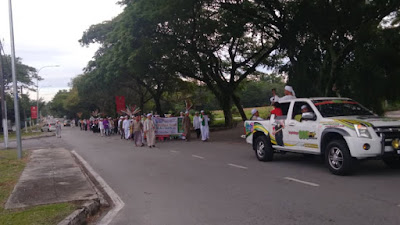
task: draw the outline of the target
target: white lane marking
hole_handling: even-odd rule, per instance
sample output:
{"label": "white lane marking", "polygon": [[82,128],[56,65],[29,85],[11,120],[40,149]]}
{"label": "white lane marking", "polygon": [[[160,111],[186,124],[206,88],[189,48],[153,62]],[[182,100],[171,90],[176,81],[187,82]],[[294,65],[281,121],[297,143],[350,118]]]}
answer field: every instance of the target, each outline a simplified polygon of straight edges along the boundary
{"label": "white lane marking", "polygon": [[304,181],[297,179],[289,177],[284,177],[284,179],[291,181],[292,181],[308,185],[316,187],[319,187],[320,185],[315,183]]}
{"label": "white lane marking", "polygon": [[192,155],[192,157],[199,158],[200,159],[204,159],[204,157],[196,155]]}
{"label": "white lane marking", "polygon": [[242,169],[248,169],[248,167],[246,167],[234,164],[227,164],[230,166]]}
{"label": "white lane marking", "polygon": [[179,151],[171,150],[169,151],[172,153],[179,153]]}
{"label": "white lane marking", "polygon": [[114,206],[97,224],[100,225],[108,225],[125,205],[125,204],[119,196],[114,191],[104,180],[97,172],[95,172],[93,168],[89,165],[87,161],[86,161],[74,150],[72,151],[71,151],[82,163],[85,167],[97,181],[99,184],[103,189],[109,196],[113,202]]}

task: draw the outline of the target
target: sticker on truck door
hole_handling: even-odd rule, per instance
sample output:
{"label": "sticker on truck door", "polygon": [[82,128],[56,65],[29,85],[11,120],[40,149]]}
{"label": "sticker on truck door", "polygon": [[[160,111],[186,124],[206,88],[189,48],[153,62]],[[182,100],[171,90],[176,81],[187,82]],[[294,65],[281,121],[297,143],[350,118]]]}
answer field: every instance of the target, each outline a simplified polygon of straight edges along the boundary
{"label": "sticker on truck door", "polygon": [[307,131],[301,130],[298,132],[299,138],[300,139],[317,139],[316,137],[316,133],[314,132]]}

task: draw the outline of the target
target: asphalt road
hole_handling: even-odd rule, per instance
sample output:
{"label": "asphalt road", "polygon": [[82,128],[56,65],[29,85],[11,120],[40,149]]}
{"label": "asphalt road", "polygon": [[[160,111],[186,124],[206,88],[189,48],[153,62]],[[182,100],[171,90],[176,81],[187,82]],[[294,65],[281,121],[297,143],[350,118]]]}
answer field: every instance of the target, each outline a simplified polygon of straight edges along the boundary
{"label": "asphalt road", "polygon": [[78,152],[125,202],[125,206],[111,224],[178,225],[188,225],[195,224],[214,225],[302,224],[306,225],[319,224],[391,224],[396,225],[400,224],[400,171],[388,169],[379,161],[362,162],[354,175],[344,177],[332,175],[318,158],[308,158],[294,154],[278,155],[275,161],[264,163],[257,161],[251,147],[240,138],[243,129],[211,133],[212,141],[204,143],[196,140],[191,142],[169,141],[157,144],[157,148],[135,148],[132,142],[121,140],[117,137],[100,137],[90,132],[81,131],[77,128],[65,128],[61,140],[54,137],[23,141],[24,148],[55,147],[64,147]]}

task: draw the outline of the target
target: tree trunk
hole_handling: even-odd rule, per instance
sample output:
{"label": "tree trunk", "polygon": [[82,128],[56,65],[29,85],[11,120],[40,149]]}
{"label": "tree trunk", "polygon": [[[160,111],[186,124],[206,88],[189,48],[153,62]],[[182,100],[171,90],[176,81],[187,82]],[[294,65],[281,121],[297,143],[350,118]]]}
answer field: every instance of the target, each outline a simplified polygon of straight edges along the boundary
{"label": "tree trunk", "polygon": [[144,113],[144,96],[142,92],[140,94],[139,107],[142,113]]}
{"label": "tree trunk", "polygon": [[161,98],[157,96],[153,97],[153,98],[155,102],[156,108],[156,112],[159,113],[157,114],[161,116],[163,115],[161,105]]}
{"label": "tree trunk", "polygon": [[233,127],[233,119],[231,109],[231,107],[223,107],[223,109],[225,120],[225,126],[230,128]]}
{"label": "tree trunk", "polygon": [[241,116],[243,121],[247,120],[247,117],[245,113],[241,104],[241,101],[239,97],[234,94],[232,96],[233,101],[235,104]]}
{"label": "tree trunk", "polygon": [[232,111],[231,112],[232,106],[232,101],[231,96],[224,94],[218,98],[218,100],[223,111],[225,120],[225,126],[227,127],[231,127],[233,126],[233,122]]}

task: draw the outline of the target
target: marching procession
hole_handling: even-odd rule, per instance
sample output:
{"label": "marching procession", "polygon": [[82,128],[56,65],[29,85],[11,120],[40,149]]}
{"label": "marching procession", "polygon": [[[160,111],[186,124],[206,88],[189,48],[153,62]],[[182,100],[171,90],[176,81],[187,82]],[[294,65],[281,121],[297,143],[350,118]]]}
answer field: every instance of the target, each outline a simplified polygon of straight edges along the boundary
{"label": "marching procession", "polygon": [[[197,138],[207,142],[209,138],[209,118],[202,109],[200,113],[196,111],[192,120],[189,115],[189,110],[177,117],[162,117],[149,113],[146,115],[142,115],[138,113],[126,113],[127,115],[114,118],[110,117],[98,117],[96,118],[92,116],[90,119],[81,119],[77,121],[78,125],[82,131],[90,131],[104,137],[119,135],[122,140],[129,140],[133,141],[136,147],[143,147],[146,143],[149,148],[155,147],[156,138],[163,139],[168,138],[181,139],[187,141],[191,141],[191,133],[192,129],[196,132]],[[160,134],[163,121],[167,118],[177,122],[168,125],[176,129],[176,132],[173,132]],[[179,121],[181,121],[181,125],[183,132],[178,131]]]}
{"label": "marching procession", "polygon": [[[143,147],[146,143],[149,148],[155,147],[155,142],[157,138],[161,140],[170,139],[181,139],[190,142],[192,127],[195,132],[198,140],[207,141],[209,138],[209,123],[210,119],[203,110],[194,114],[193,119],[190,118],[189,111],[191,107],[186,101],[186,109],[185,113],[181,112],[179,117],[173,117],[166,115],[163,117],[150,113],[143,115],[140,114],[140,109],[135,107],[127,107],[126,110],[119,110],[120,113],[123,113],[127,115],[114,118],[110,117],[104,117],[103,119],[97,111],[93,112],[91,119],[82,119],[78,120],[78,125],[82,131],[91,131],[94,133],[99,133],[101,137],[105,137],[115,135],[120,135],[121,139],[133,141],[136,147]],[[279,98],[276,94],[274,89],[272,90],[273,96],[270,100],[275,109],[270,113],[278,115],[279,105],[280,100],[296,98],[292,86],[285,86],[285,96]],[[257,110],[253,109],[250,114],[252,114],[250,119],[263,120],[259,115]],[[168,125],[162,124],[166,118],[172,119],[173,123]],[[160,130],[166,127],[170,129],[168,132],[161,132]]]}

